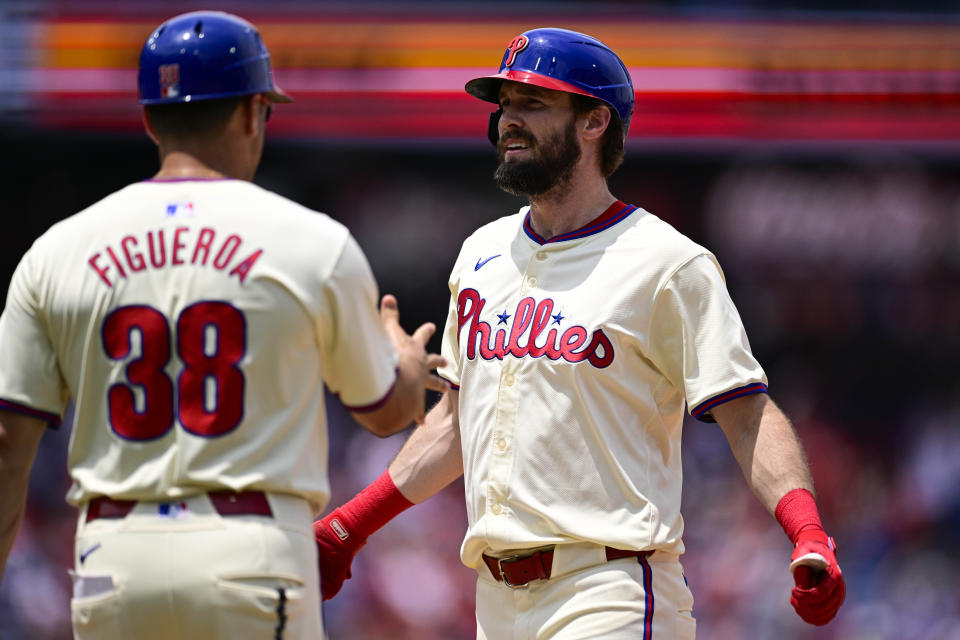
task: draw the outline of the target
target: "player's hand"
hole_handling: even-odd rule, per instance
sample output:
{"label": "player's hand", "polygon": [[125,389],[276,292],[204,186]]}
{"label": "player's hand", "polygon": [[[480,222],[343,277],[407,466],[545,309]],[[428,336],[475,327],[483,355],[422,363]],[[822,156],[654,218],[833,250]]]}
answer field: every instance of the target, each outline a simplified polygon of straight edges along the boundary
{"label": "player's hand", "polygon": [[800,533],[791,558],[790,569],[794,576],[795,584],[791,594],[791,603],[799,615],[805,622],[816,625],[825,625],[833,619],[845,598],[845,583],[835,555],[836,545],[821,529]]}
{"label": "player's hand", "polygon": [[350,567],[355,554],[366,544],[366,539],[360,537],[352,531],[346,519],[341,514],[338,508],[322,519],[313,523],[313,530],[318,549],[322,599],[329,600],[339,592],[344,581],[351,577]]}
{"label": "player's hand", "polygon": [[[387,294],[382,297],[380,307],[381,320],[387,334],[399,356],[399,366],[414,379],[420,381],[424,389],[442,392],[449,390],[449,384],[431,371],[447,363],[440,354],[427,353],[426,346],[429,340],[436,330],[434,323],[425,323],[416,329],[412,335],[406,333],[400,324],[397,300],[393,295]],[[422,424],[425,414],[425,396],[422,392],[418,394],[419,402],[415,416],[416,423]]]}

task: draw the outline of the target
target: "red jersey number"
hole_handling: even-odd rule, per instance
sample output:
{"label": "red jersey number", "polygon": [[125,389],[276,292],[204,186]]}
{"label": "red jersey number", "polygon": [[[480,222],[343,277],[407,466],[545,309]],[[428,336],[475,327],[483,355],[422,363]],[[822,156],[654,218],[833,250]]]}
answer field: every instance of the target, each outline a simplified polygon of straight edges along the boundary
{"label": "red jersey number", "polygon": [[[171,335],[169,321],[160,311],[144,305],[134,305],[118,308],[106,318],[103,328],[103,341],[106,353],[111,359],[122,360],[130,356],[135,332],[139,338],[140,354],[126,368],[127,382],[113,384],[108,390],[109,419],[113,430],[124,439],[144,441],[161,437],[173,426],[175,415],[185,430],[196,435],[207,437],[221,436],[233,430],[243,418],[245,379],[239,365],[246,350],[246,324],[243,314],[227,302],[203,301],[192,305],[182,312],[176,322],[175,345],[183,367],[177,377],[175,402],[174,383],[166,371],[171,355]],[[135,387],[142,397],[137,403]]]}

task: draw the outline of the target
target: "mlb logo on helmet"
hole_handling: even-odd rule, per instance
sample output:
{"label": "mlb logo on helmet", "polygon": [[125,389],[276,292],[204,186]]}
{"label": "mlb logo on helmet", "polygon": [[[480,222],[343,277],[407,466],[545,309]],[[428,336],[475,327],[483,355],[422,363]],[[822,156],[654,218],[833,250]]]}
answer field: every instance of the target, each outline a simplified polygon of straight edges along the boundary
{"label": "mlb logo on helmet", "polygon": [[178,63],[159,65],[158,69],[159,81],[161,92],[161,97],[168,98],[179,96],[180,68]]}
{"label": "mlb logo on helmet", "polygon": [[512,39],[508,46],[507,56],[503,64],[507,67],[512,66],[516,59],[516,55],[525,49],[529,43],[527,36],[521,34]]}

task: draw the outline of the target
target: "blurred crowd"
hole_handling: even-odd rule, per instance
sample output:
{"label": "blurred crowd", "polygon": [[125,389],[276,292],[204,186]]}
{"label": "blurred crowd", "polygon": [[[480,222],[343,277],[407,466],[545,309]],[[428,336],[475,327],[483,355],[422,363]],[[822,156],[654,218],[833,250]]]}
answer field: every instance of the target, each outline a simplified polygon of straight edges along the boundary
{"label": "blurred crowd", "polygon": [[[848,587],[847,600],[835,621],[823,629],[806,626],[789,607],[789,541],[750,493],[719,428],[689,419],[684,430],[685,571],[696,600],[694,611],[702,640],[960,640],[960,463],[960,380],[954,372],[960,349],[960,188],[956,160],[899,156],[761,157],[645,155],[634,150],[611,182],[614,193],[657,214],[717,253],[757,355],[769,375],[771,394],[793,420],[810,458],[825,526],[836,539]],[[429,319],[443,325],[447,304],[446,278],[462,239],[482,222],[514,211],[523,203],[496,191],[490,180],[494,163],[488,152],[358,150],[270,144],[257,182],[346,222],[366,252],[383,291],[398,294],[402,323],[409,328]],[[459,548],[466,523],[462,487],[458,481],[433,499],[407,511],[372,537],[353,563],[353,577],[323,610],[333,640],[466,640],[473,637],[474,573],[459,563]],[[74,512],[62,501],[68,485],[65,469],[69,425],[45,435],[32,475],[28,511],[0,590],[0,635],[6,640],[68,639]],[[44,185],[46,218],[32,223],[41,227],[97,199],[118,184],[148,176],[155,158],[147,145],[117,139],[89,163],[101,169],[95,178],[52,168]],[[381,440],[361,430],[330,396],[332,509],[376,478],[402,444],[406,434]],[[91,151],[83,139],[61,148],[58,162],[65,165]],[[32,228],[7,246],[18,257],[38,230]],[[48,158],[53,143],[24,152]]]}

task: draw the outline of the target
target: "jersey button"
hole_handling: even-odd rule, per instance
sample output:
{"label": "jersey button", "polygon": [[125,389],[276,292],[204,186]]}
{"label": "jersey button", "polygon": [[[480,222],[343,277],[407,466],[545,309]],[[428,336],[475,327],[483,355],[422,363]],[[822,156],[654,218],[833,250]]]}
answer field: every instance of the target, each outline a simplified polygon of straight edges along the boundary
{"label": "jersey button", "polygon": [[529,285],[529,286],[533,287],[537,286],[538,280],[534,277],[529,277],[527,281]]}
{"label": "jersey button", "polygon": [[502,513],[502,508],[500,504],[496,503],[494,503],[491,507],[491,512],[496,515],[498,515]]}
{"label": "jersey button", "polygon": [[506,449],[507,445],[506,440],[502,438],[497,441],[496,445],[498,450],[502,452]]}
{"label": "jersey button", "polygon": [[504,384],[507,386],[511,386],[515,383],[515,378],[514,374],[510,373],[509,373],[504,376]]}

